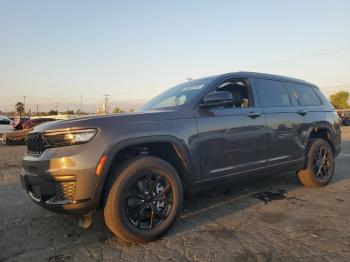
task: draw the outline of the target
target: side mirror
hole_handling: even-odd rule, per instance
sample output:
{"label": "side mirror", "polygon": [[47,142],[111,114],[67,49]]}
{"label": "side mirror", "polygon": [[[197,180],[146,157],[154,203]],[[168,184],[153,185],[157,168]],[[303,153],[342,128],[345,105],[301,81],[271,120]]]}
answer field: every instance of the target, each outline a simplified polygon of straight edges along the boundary
{"label": "side mirror", "polygon": [[218,91],[220,92],[216,92],[210,93],[205,96],[201,105],[201,107],[205,108],[210,107],[225,106],[232,105],[233,101],[233,97],[231,92],[225,91]]}

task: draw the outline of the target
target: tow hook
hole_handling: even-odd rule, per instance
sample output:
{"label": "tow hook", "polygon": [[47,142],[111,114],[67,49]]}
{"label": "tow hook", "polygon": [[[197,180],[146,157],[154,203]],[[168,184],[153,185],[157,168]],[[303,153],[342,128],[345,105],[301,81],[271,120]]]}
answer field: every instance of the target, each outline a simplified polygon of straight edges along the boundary
{"label": "tow hook", "polygon": [[79,217],[79,226],[86,229],[90,228],[92,225],[92,212],[89,213],[84,215],[83,215]]}

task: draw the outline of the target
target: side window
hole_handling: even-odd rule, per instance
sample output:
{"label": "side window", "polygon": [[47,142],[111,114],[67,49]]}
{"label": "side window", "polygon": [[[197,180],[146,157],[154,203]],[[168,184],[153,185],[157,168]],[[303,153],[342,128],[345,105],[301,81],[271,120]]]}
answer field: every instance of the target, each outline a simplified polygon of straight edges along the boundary
{"label": "side window", "polygon": [[0,119],[0,125],[9,125],[12,123],[7,119]]}
{"label": "side window", "polygon": [[321,103],[321,101],[311,86],[304,85],[300,84],[293,84],[291,85],[298,99],[300,104],[304,106],[313,106],[320,105]]}
{"label": "side window", "polygon": [[218,86],[214,92],[224,91],[231,92],[232,94],[233,100],[231,105],[224,107],[227,108],[244,108],[248,107],[253,106],[253,102],[252,97],[250,92],[250,88],[248,80],[240,79],[231,79],[224,82]]}
{"label": "side window", "polygon": [[256,79],[254,80],[260,101],[261,106],[264,107],[282,107],[291,106],[291,101],[283,82],[274,80],[260,79]]}

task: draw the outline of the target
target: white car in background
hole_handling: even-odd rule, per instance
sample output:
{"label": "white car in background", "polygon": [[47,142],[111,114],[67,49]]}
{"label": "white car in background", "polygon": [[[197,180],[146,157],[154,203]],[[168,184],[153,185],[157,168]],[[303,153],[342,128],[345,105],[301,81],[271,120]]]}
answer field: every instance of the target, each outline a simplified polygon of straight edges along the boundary
{"label": "white car in background", "polygon": [[14,129],[14,122],[12,120],[5,116],[1,116],[0,114],[0,134],[1,134],[15,130]]}

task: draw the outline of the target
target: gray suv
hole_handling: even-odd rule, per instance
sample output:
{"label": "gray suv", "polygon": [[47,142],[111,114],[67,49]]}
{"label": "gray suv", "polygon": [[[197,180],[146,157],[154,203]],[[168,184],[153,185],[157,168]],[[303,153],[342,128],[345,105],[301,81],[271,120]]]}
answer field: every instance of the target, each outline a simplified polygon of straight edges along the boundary
{"label": "gray suv", "polygon": [[334,157],[341,151],[341,136],[339,118],[334,108],[315,85],[292,78],[258,73],[238,72],[199,79],[178,85],[164,92],[147,103],[140,111],[131,113],[89,117],[48,123],[37,126],[30,134],[27,142],[28,152],[24,158],[20,176],[24,188],[34,202],[46,208],[57,212],[78,214],[85,218],[84,222],[88,223],[92,211],[102,208],[107,227],[116,235],[130,242],[143,243],[157,239],[169,228],[181,211],[184,192],[193,193],[253,176],[285,172],[296,172],[301,182],[307,187],[320,187],[329,184],[334,172]]}

